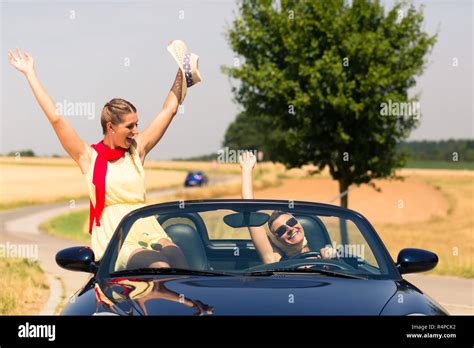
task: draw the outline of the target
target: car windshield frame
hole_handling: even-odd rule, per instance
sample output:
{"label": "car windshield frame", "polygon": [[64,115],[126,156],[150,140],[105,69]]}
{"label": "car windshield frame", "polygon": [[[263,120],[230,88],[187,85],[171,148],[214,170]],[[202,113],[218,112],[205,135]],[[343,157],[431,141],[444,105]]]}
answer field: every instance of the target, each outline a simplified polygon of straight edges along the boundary
{"label": "car windshield frame", "polygon": [[272,200],[256,199],[252,200],[236,199],[215,199],[213,200],[200,200],[176,201],[149,205],[135,210],[124,216],[115,231],[99,263],[99,267],[96,275],[97,279],[106,279],[114,276],[110,269],[111,262],[116,262],[118,253],[118,244],[121,239],[125,240],[128,235],[122,236],[126,230],[127,235],[132,225],[139,219],[154,215],[169,214],[178,212],[183,213],[197,213],[206,211],[225,210],[240,212],[250,211],[281,210],[291,212],[295,210],[299,214],[305,214],[341,218],[352,221],[365,239],[378,263],[382,274],[375,275],[374,279],[385,279],[400,280],[401,277],[391,256],[380,237],[367,219],[359,213],[349,209],[329,204],[302,201]]}

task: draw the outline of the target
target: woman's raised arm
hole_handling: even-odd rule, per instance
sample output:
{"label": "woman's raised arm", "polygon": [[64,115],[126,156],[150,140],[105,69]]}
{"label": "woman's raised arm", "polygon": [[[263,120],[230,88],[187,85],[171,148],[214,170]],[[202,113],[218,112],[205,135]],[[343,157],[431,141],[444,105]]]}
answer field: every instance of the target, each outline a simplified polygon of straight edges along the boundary
{"label": "woman's raised arm", "polygon": [[181,94],[181,84],[182,74],[179,68],[176,77],[172,87],[167,96],[163,105],[162,109],[148,127],[141,132],[136,138],[139,153],[143,163],[146,155],[153,149],[163,136],[178,110],[179,104],[179,97]]}
{"label": "woman's raised arm", "polygon": [[[258,227],[249,227],[249,231],[253,242],[261,258],[264,263],[272,263],[280,260],[281,256],[278,252],[274,251],[267,235],[264,227],[260,226]],[[256,163],[256,156],[251,152],[245,151],[242,155],[239,160],[241,168],[242,180],[242,199],[253,199],[253,185],[252,183],[253,169]]]}
{"label": "woman's raised arm", "polygon": [[38,103],[54,129],[64,149],[79,166],[83,173],[87,172],[90,162],[90,150],[88,145],[81,139],[73,128],[58,111],[53,100],[48,94],[38,78],[34,66],[34,59],[26,52],[22,52],[18,47],[15,54],[9,49],[8,56],[10,64],[18,70],[23,73],[29,84]]}

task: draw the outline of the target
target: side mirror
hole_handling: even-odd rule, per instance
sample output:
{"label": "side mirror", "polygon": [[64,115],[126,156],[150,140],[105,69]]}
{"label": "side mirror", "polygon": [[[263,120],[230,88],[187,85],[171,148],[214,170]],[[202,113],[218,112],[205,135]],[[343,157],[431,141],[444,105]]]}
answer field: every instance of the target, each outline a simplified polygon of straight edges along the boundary
{"label": "side mirror", "polygon": [[426,250],[420,249],[410,248],[406,248],[401,250],[398,255],[397,260],[397,268],[401,274],[413,273],[422,272],[428,271],[436,267],[438,260],[438,256],[434,253]]}
{"label": "side mirror", "polygon": [[75,271],[94,273],[97,271],[98,267],[94,260],[95,258],[94,253],[91,248],[84,246],[79,246],[77,247],[72,247],[64,249],[60,251],[56,254],[56,263],[61,267],[68,270]]}

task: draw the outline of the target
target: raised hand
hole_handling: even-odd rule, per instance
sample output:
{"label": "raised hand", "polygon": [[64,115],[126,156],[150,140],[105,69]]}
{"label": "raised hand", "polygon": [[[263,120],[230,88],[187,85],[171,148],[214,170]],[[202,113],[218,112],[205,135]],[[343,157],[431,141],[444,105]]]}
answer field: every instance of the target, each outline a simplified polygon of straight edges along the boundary
{"label": "raised hand", "polygon": [[11,65],[19,71],[26,75],[27,75],[34,72],[34,59],[27,52],[23,52],[18,48],[16,48],[16,56],[15,53],[11,51],[13,50],[9,50],[8,54],[8,58]]}
{"label": "raised hand", "polygon": [[253,152],[249,151],[245,151],[239,158],[239,162],[241,167],[243,171],[252,171],[256,163],[256,157]]}

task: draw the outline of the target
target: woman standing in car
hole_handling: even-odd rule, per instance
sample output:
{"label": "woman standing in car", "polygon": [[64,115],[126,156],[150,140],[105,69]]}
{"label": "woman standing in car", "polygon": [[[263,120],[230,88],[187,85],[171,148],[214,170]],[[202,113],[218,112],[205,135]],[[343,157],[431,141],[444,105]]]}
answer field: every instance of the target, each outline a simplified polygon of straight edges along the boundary
{"label": "woman standing in car", "polygon": [[[52,126],[64,149],[77,164],[85,177],[89,186],[90,204],[90,220],[89,229],[92,247],[97,261],[101,258],[120,220],[132,210],[145,206],[144,162],[146,156],[160,140],[176,114],[179,105],[183,102],[187,88],[200,81],[196,55],[188,53],[184,42],[177,40],[168,44],[168,49],[179,66],[178,72],[161,110],[149,126],[140,133],[138,131],[138,117],[136,108],[129,102],[123,99],[115,98],[106,103],[101,112],[101,124],[104,137],[101,141],[90,146],[82,140],[73,128],[57,110],[54,102],[41,83],[35,71],[33,58],[26,52],[16,49],[16,54],[10,50],[8,56],[10,64],[24,74],[38,103]],[[181,250],[171,240],[154,218],[138,220],[129,233],[119,255],[117,268],[164,267],[172,267],[187,268],[187,262]]]}

